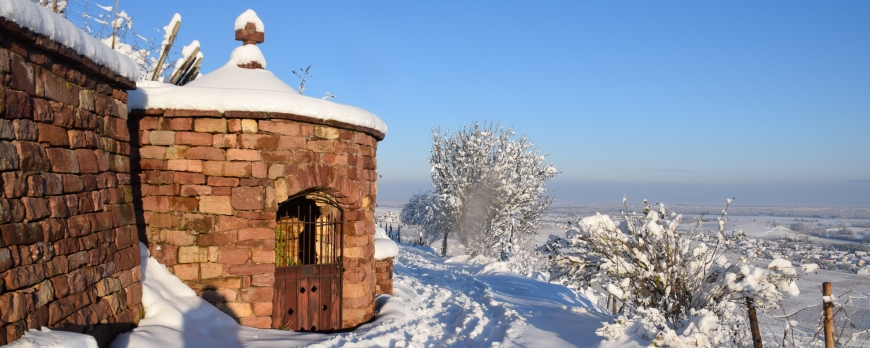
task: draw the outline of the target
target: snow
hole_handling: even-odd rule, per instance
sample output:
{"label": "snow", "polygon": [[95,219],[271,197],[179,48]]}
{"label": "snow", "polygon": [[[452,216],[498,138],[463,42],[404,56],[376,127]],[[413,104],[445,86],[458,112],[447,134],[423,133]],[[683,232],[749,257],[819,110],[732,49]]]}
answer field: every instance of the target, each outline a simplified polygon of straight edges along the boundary
{"label": "snow", "polygon": [[138,80],[139,76],[138,68],[132,60],[120,53],[113,50],[81,30],[69,21],[34,2],[26,0],[5,0],[0,2],[0,16],[47,37],[70,48],[79,54],[86,56],[97,64],[104,66],[117,74],[133,81]]}
{"label": "snow", "polygon": [[[611,320],[610,315],[585,298],[561,285],[551,284],[507,271],[496,263],[480,264],[477,258],[455,257],[449,262],[436,254],[431,248],[402,245],[395,260],[394,296],[381,295],[376,298],[376,319],[350,332],[337,334],[303,333],[288,331],[255,329],[238,325],[225,314],[203,300],[148,254],[147,248],[140,244],[143,276],[143,302],[146,312],[138,327],[131,332],[120,336],[111,344],[112,348],[135,347],[267,347],[286,346],[339,347],[467,347],[471,346],[516,347],[542,346],[553,347],[617,347],[615,341],[605,342],[593,332],[605,321]],[[633,340],[623,340],[624,346],[640,346]]]}
{"label": "snow", "polygon": [[162,52],[169,43],[169,40],[171,36],[176,24],[181,24],[181,17],[179,13],[175,13],[167,26],[163,27],[164,31],[164,35],[163,40],[161,44],[161,50]]}
{"label": "snow", "polygon": [[234,49],[231,54],[230,63],[238,65],[246,64],[252,62],[256,62],[260,64],[265,70],[266,66],[266,61],[260,49],[255,45],[243,45]]}
{"label": "snow", "polygon": [[375,231],[374,242],[375,254],[374,258],[377,260],[382,260],[387,258],[394,257],[398,255],[398,245],[393,241],[389,238],[386,232],[382,227],[376,226]]}
{"label": "snow", "polygon": [[183,86],[148,83],[137,85],[138,89],[129,92],[128,110],[156,108],[171,109],[263,112],[286,113],[326,120],[333,120],[374,129],[383,133],[387,133],[387,127],[382,120],[372,113],[360,108],[301,95],[294,89],[279,79],[268,70],[239,68],[235,62],[231,61],[222,67],[198,78]]}
{"label": "snow", "polygon": [[[376,298],[376,319],[350,332],[330,334],[259,329],[240,326],[231,318],[198,296],[150,255],[146,247],[140,243],[141,265],[145,316],[134,331],[119,336],[110,346],[114,348],[135,347],[249,347],[254,348],[300,346],[323,347],[575,347],[642,347],[650,342],[638,336],[626,335],[609,342],[594,333],[605,322],[612,322],[614,318],[592,301],[568,288],[511,272],[505,263],[482,257],[459,255],[447,259],[440,257],[432,248],[398,245],[399,252],[394,260],[394,296],[381,295]],[[52,347],[55,342],[62,342],[64,347],[94,347],[78,343],[94,339],[82,334],[48,331],[29,331],[14,347]],[[711,324],[702,317],[691,324],[692,330],[707,330]],[[383,231],[375,231],[381,238],[387,234]]]}
{"label": "snow", "polygon": [[92,336],[69,332],[61,331],[54,331],[42,326],[40,330],[33,329],[26,331],[22,337],[10,344],[3,347],[16,348],[98,348],[96,340]]}
{"label": "snow", "polygon": [[236,18],[234,25],[234,30],[245,29],[247,23],[255,23],[256,27],[259,32],[265,32],[264,25],[263,23],[253,10],[248,9]]}

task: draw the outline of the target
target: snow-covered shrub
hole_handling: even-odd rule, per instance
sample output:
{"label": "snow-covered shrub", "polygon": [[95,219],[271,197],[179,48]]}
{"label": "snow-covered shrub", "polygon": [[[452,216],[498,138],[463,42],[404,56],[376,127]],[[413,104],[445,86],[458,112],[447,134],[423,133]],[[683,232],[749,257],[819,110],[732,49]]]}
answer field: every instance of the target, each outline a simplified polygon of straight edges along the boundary
{"label": "snow-covered shrub", "polygon": [[491,122],[476,123],[451,133],[433,129],[433,144],[429,161],[432,166],[431,174],[434,190],[419,197],[407,206],[403,216],[415,216],[423,219],[403,219],[404,222],[424,225],[440,234],[442,241],[442,254],[446,254],[448,235],[455,234],[466,253],[472,256],[481,255],[498,259],[519,261],[524,267],[531,265],[534,249],[527,247],[536,233],[535,225],[552,201],[543,185],[558,172],[553,166],[543,164],[546,156],[539,153],[525,136],[515,137],[515,132],[510,128],[505,129]]}
{"label": "snow-covered shrub", "polygon": [[710,244],[693,242],[692,238],[702,224],[701,219],[691,231],[678,230],[683,216],[668,211],[663,203],[657,211],[647,206],[642,215],[629,214],[623,198],[625,209],[619,225],[606,215],[597,214],[583,219],[562,238],[554,237],[540,249],[550,257],[549,269],[551,280],[556,280],[567,286],[588,291],[597,289],[609,298],[609,306],[619,318],[596,331],[599,335],[612,339],[625,335],[641,335],[655,346],[700,347],[744,346],[749,340],[749,331],[745,314],[747,304],[762,309],[773,307],[784,295],[797,296],[799,291],[793,279],[803,270],[795,269],[790,262],[782,259],[773,260],[766,269],[749,265],[750,258],[726,255],[726,251],[744,237],[740,232],[725,233],[726,206],[718,220],[715,242]]}

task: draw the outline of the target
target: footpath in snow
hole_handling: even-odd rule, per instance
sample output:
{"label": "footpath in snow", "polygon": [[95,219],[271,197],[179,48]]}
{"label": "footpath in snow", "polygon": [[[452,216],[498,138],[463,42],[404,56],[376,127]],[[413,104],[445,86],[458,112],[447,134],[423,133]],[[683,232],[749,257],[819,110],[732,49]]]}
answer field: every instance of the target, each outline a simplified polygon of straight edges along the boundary
{"label": "footpath in snow", "polygon": [[[146,316],[135,330],[116,339],[111,347],[288,347],[303,346],[326,347],[585,347],[612,346],[613,342],[601,344],[602,339],[594,333],[609,316],[587,299],[562,286],[548,283],[505,271],[502,263],[480,264],[463,255],[444,260],[430,249],[402,245],[394,262],[394,295],[377,297],[378,318],[352,332],[337,334],[300,333],[289,331],[256,329],[240,326],[228,316],[200,298],[154,259],[149,257],[147,249],[142,246],[143,294]],[[51,346],[59,339],[57,331],[29,331],[17,346]]]}

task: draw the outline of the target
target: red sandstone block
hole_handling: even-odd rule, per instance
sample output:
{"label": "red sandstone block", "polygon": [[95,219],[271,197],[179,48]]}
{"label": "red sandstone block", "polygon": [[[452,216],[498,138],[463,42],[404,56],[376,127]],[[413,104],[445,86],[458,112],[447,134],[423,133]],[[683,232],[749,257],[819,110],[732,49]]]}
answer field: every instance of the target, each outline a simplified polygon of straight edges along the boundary
{"label": "red sandstone block", "polygon": [[223,166],[223,172],[224,176],[237,177],[251,177],[251,162],[226,162]]}
{"label": "red sandstone block", "polygon": [[274,221],[276,218],[276,213],[272,212],[266,213],[250,211],[239,211],[237,214],[238,217],[251,220],[267,220]]}
{"label": "red sandstone block", "polygon": [[44,270],[43,266],[40,264],[36,264],[32,265],[27,265],[14,268],[6,272],[4,278],[7,291],[21,288],[41,282],[45,279]]}
{"label": "red sandstone block", "polygon": [[192,160],[207,160],[222,161],[227,159],[227,155],[224,150],[208,146],[204,146],[200,147],[195,147],[188,149],[186,154],[186,158]]}
{"label": "red sandstone block", "polygon": [[254,134],[243,134],[239,136],[241,143],[241,147],[244,149],[269,150],[278,150],[278,144],[281,138],[276,135]]}
{"label": "red sandstone block", "polygon": [[267,274],[257,274],[251,276],[253,286],[258,286],[269,287],[273,286],[274,282],[274,273],[269,273]]}
{"label": "red sandstone block", "polygon": [[212,146],[218,148],[235,148],[237,141],[237,136],[234,134],[214,134],[213,139]]}
{"label": "red sandstone block", "polygon": [[170,211],[177,212],[196,212],[199,203],[196,198],[188,197],[170,197],[169,202],[170,207]]}
{"label": "red sandstone block", "polygon": [[236,133],[241,133],[242,130],[241,121],[240,119],[231,119],[227,121],[227,125],[229,132]]}
{"label": "red sandstone block", "polygon": [[255,150],[241,149],[227,149],[226,152],[226,161],[260,161],[261,157],[259,151]]}
{"label": "red sandstone block", "polygon": [[347,165],[348,156],[344,155],[328,154],[324,154],[322,158],[322,161],[327,164],[343,166]]}
{"label": "red sandstone block", "polygon": [[218,118],[219,119],[203,118],[198,118],[194,120],[194,131],[202,133],[227,133],[227,123],[226,119]]}
{"label": "red sandstone block", "polygon": [[173,272],[179,279],[184,280],[194,280],[199,278],[199,264],[179,264],[172,267]]}
{"label": "red sandstone block", "polygon": [[258,210],[263,209],[264,196],[263,187],[254,187],[244,186],[242,187],[236,187],[232,189],[232,207],[238,210]]}
{"label": "red sandstone block", "polygon": [[[218,262],[223,264],[227,264],[240,265],[245,264],[248,260],[249,256],[249,252],[247,249],[243,249],[230,247],[219,247],[219,255]],[[258,273],[267,273],[265,272],[255,272]],[[273,265],[272,265],[274,270],[274,263]]]}
{"label": "red sandstone block", "polygon": [[79,171],[84,174],[85,173],[99,173],[99,165],[95,154],[93,150],[85,149],[78,149],[74,150],[79,166]]}
{"label": "red sandstone block", "polygon": [[149,136],[149,143],[153,145],[174,145],[176,142],[176,132],[172,131],[150,131]]}
{"label": "red sandstone block", "polygon": [[254,288],[244,289],[240,290],[240,297],[241,301],[246,302],[254,303],[259,302],[267,302],[272,301],[274,292],[272,288],[261,287],[259,288]]}
{"label": "red sandstone block", "polygon": [[317,154],[309,151],[295,151],[292,160],[289,162],[300,163],[309,163],[314,162],[317,158]]}
{"label": "red sandstone block", "polygon": [[164,159],[167,147],[157,146],[144,146],[139,149],[139,153],[141,158],[152,159]]}
{"label": "red sandstone block", "polygon": [[212,193],[213,196],[230,196],[231,194],[231,187],[214,187]]}
{"label": "red sandstone block", "polygon": [[25,219],[28,221],[32,221],[41,219],[50,215],[49,202],[47,199],[39,198],[24,197],[20,199],[24,205],[26,212]]}
{"label": "red sandstone block", "polygon": [[318,153],[326,153],[333,152],[334,148],[333,141],[329,140],[316,140],[312,141],[306,141],[306,149],[313,152]]}
{"label": "red sandstone block", "polygon": [[219,186],[234,187],[239,185],[239,178],[232,178],[216,176],[210,176],[208,179],[208,186]]}
{"label": "red sandstone block", "polygon": [[170,118],[170,129],[176,131],[189,131],[193,129],[193,118]]}
{"label": "red sandstone block", "polygon": [[279,149],[284,150],[296,150],[305,148],[305,139],[297,136],[281,136],[280,138]]}
{"label": "red sandstone block", "polygon": [[294,122],[279,120],[272,121],[264,120],[260,120],[258,123],[259,129],[260,131],[298,137],[301,135],[301,129],[299,124]]}
{"label": "red sandstone block", "polygon": [[68,146],[69,144],[67,133],[67,131],[63,128],[44,123],[37,123],[38,133],[39,135],[37,140],[41,143],[45,143],[49,144],[53,146]]}
{"label": "red sandstone block", "polygon": [[272,319],[268,316],[261,316],[263,317],[257,316],[259,317],[245,317],[239,318],[240,324],[244,326],[258,328],[263,329],[267,329],[271,328]]}
{"label": "red sandstone block", "polygon": [[140,119],[139,124],[139,129],[142,130],[157,130],[158,124],[158,119],[155,117],[144,117]]}
{"label": "red sandstone block", "polygon": [[[275,230],[268,228],[245,228],[238,231],[238,240],[262,240],[275,238]],[[271,262],[274,262],[274,255]]]}
{"label": "red sandstone block", "polygon": [[257,302],[253,303],[253,311],[255,316],[271,316],[273,308],[271,301],[266,302]]}
{"label": "red sandstone block", "polygon": [[167,170],[167,163],[165,160],[149,159],[141,159],[139,163],[141,170]]}
{"label": "red sandstone block", "polygon": [[[275,263],[275,250],[254,250],[252,254],[252,262],[257,263]],[[271,235],[267,238],[274,238],[274,229],[268,229]],[[242,230],[240,233],[240,240],[241,238],[241,234],[246,230]]]}
{"label": "red sandstone block", "polygon": [[[273,261],[273,263],[263,264],[248,264],[233,266],[229,266],[227,269],[227,273],[230,275],[248,275],[261,274],[274,273],[275,269],[275,265]],[[223,256],[223,251],[221,251],[221,256]]]}
{"label": "red sandstone block", "polygon": [[237,234],[234,230],[229,232],[217,232],[205,234],[201,234],[197,236],[197,245],[206,246],[234,246],[237,241]]}
{"label": "red sandstone block", "polygon": [[205,176],[199,173],[177,172],[174,173],[173,183],[178,184],[205,184]]}
{"label": "red sandstone block", "polygon": [[[38,143],[22,141],[13,141],[12,144],[15,148],[17,152],[19,166],[22,171],[49,171],[49,169],[52,165],[50,162],[51,158],[46,156],[46,151]],[[12,167],[8,167],[7,168],[12,169]]]}
{"label": "red sandstone block", "polygon": [[203,170],[203,162],[200,160],[174,159],[169,159],[167,165],[167,169],[177,171],[196,172],[201,173]]}
{"label": "red sandstone block", "polygon": [[213,142],[213,138],[212,134],[207,133],[187,132],[177,132],[175,140],[177,144],[181,145],[204,146],[210,146]]}
{"label": "red sandstone block", "polygon": [[199,202],[199,211],[203,213],[226,215],[232,215],[233,211],[231,203],[231,198],[228,196],[201,196]]}
{"label": "red sandstone block", "polygon": [[44,150],[48,158],[51,163],[51,170],[56,173],[68,173],[79,174],[79,167],[78,158],[72,150],[67,150],[59,148],[49,148]]}
{"label": "red sandstone block", "polygon": [[266,178],[267,176],[266,163],[262,162],[252,162],[251,173],[251,175],[255,178]]}
{"label": "red sandstone block", "polygon": [[196,236],[186,231],[172,230],[161,230],[159,234],[160,236],[160,240],[165,243],[177,246],[186,246],[193,245],[196,239]]}
{"label": "red sandstone block", "polygon": [[142,197],[142,209],[147,211],[158,212],[169,212],[169,196],[152,196],[150,197]]}
{"label": "red sandstone block", "polygon": [[212,195],[212,189],[210,186],[202,185],[181,185],[181,196],[191,196]]}
{"label": "red sandstone block", "polygon": [[205,161],[203,163],[203,167],[202,174],[209,176],[223,176],[223,167],[226,162],[224,161]]}

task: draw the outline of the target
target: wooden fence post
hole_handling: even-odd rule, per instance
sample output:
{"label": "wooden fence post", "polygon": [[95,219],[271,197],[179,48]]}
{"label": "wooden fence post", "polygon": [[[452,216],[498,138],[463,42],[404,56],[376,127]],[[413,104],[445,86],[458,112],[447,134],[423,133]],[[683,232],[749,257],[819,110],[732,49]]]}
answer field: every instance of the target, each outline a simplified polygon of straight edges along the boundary
{"label": "wooden fence post", "polygon": [[833,311],[832,285],[831,282],[823,282],[823,297],[824,319],[825,348],[834,348],[834,334]]}
{"label": "wooden fence post", "polygon": [[173,27],[172,32],[169,38],[166,46],[164,47],[153,74],[151,80],[155,82],[158,78],[163,65],[166,59],[173,44],[180,27],[181,21],[175,23]]}
{"label": "wooden fence post", "polygon": [[752,340],[755,348],[763,348],[763,344],[758,323],[757,315],[755,306],[752,299],[748,297],[744,300],[746,300],[746,304],[749,318],[752,337]]}

